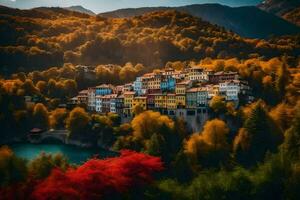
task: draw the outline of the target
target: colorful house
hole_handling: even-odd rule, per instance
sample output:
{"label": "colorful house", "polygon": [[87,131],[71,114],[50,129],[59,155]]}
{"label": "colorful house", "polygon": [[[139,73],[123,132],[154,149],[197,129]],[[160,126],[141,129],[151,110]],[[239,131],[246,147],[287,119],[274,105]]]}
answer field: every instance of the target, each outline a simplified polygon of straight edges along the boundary
{"label": "colorful house", "polygon": [[177,108],[176,99],[176,94],[169,94],[165,95],[167,96],[167,109],[170,110],[175,110]]}
{"label": "colorful house", "polygon": [[89,88],[88,89],[88,102],[87,107],[88,105],[88,110],[93,111],[97,110],[96,109],[96,91],[95,87],[91,87]]}
{"label": "colorful house", "polygon": [[111,85],[103,84],[102,85],[95,87],[95,95],[99,95],[102,96],[112,94],[113,90],[113,87]]}
{"label": "colorful house", "polygon": [[[136,96],[138,97],[134,97],[132,103],[132,108],[135,108],[133,107],[140,105],[143,110],[147,110],[147,97],[145,96]],[[130,111],[133,112],[133,109]]]}
{"label": "colorful house", "polygon": [[160,88],[162,92],[173,91],[175,90],[176,86],[176,79],[171,76],[167,75],[169,76],[167,76],[163,78],[162,79],[160,83]]}
{"label": "colorful house", "polygon": [[124,110],[123,110],[125,115],[131,115],[131,110],[133,106],[132,103],[133,105],[133,101],[135,94],[135,92],[129,91],[127,92],[125,92],[123,93],[124,97]]}

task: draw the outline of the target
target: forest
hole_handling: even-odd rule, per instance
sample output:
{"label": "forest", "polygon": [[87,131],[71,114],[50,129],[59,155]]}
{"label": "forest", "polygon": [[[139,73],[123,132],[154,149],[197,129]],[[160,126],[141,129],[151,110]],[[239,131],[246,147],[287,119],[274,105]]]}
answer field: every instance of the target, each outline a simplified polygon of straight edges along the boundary
{"label": "forest", "polygon": [[[300,35],[290,35],[265,39],[250,39],[241,37],[234,33],[187,14],[174,11],[154,12],[131,18],[107,18],[79,13],[59,8],[38,8],[30,10],[22,10],[0,7],[0,193],[0,199],[9,200],[15,199],[46,200],[143,199],[147,200],[170,199],[190,200],[277,199],[296,200],[300,199],[300,61]],[[129,123],[121,123],[120,116],[110,113],[106,115],[88,112],[85,105],[78,105],[73,108],[60,107],[77,94],[80,90],[100,84],[110,84],[119,85],[133,81],[137,76],[164,68],[184,69],[189,66],[200,67],[217,71],[238,72],[242,79],[247,81],[253,90],[254,101],[251,103],[243,102],[237,107],[217,96],[209,102],[209,119],[200,132],[191,132],[184,120],[180,118],[174,119],[151,110],[143,111],[138,108],[134,110],[134,117]],[[108,158],[94,157],[79,165],[71,163],[65,155],[43,153],[31,161],[17,156],[9,146],[12,141],[25,139],[32,128],[38,128],[43,130],[60,129],[69,130],[68,138],[85,140],[91,142],[100,140],[111,150],[117,153],[117,156]],[[86,71],[79,65],[89,65],[91,69]],[[35,103],[27,103],[26,97],[32,97]]]}
{"label": "forest", "polygon": [[9,75],[17,71],[29,72],[33,70],[40,70],[55,66],[61,66],[65,63],[69,63],[94,66],[100,64],[116,64],[123,65],[128,62],[139,63],[157,68],[164,65],[169,61],[198,60],[207,57],[224,59],[236,57],[240,59],[257,58],[261,57],[270,58],[286,54],[292,56],[299,56],[299,35],[270,38],[266,40],[260,39],[251,39],[243,38],[232,32],[187,14],[174,11],[155,12],[131,18],[106,18],[99,16],[91,16],[58,8],[38,8],[31,10],[15,10],[1,6],[0,23],[0,38],[0,54],[1,74]]}

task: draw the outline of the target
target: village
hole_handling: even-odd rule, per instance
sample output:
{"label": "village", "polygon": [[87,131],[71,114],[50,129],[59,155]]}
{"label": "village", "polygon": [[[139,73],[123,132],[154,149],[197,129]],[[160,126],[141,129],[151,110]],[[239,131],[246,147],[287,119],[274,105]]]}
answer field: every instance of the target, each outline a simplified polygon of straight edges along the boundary
{"label": "village", "polygon": [[204,122],[209,110],[209,104],[213,97],[218,96],[223,97],[226,102],[233,102],[236,107],[243,101],[247,103],[253,100],[250,88],[247,81],[241,79],[237,72],[223,72],[225,71],[216,72],[199,67],[189,67],[183,70],[179,71],[172,68],[168,68],[148,73],[136,78],[134,82],[123,85],[114,86],[109,84],[103,84],[95,87],[91,87],[86,90],[80,91],[78,95],[71,99],[71,104],[76,105],[83,104],[87,106],[87,111],[106,114],[107,113],[115,113],[124,118],[131,118],[135,113],[135,109],[138,105],[141,110],[151,110],[158,111],[163,114],[172,117],[181,117],[185,119],[190,117],[201,116]]}

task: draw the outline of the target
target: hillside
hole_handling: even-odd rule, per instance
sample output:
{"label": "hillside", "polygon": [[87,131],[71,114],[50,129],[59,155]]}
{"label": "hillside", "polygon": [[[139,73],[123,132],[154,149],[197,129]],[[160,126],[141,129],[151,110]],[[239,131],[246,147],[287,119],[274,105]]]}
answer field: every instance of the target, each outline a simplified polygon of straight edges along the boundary
{"label": "hillside", "polygon": [[300,0],[267,0],[257,6],[263,10],[274,14],[283,18],[288,21],[297,25],[300,26]]}
{"label": "hillside", "polygon": [[275,14],[279,16],[281,16],[290,11],[300,6],[300,0],[266,0],[257,6],[260,8],[268,12]]}
{"label": "hillside", "polygon": [[65,9],[72,11],[78,12],[90,15],[96,15],[94,12],[79,5],[77,6],[75,6],[65,7]]}
{"label": "hillside", "polygon": [[59,8],[38,8],[31,10],[20,10],[0,7],[0,60],[0,74],[9,74],[19,71],[30,71],[38,69],[46,69],[52,66],[61,66],[65,63],[81,64],[85,65],[114,64],[123,65],[127,62],[138,63],[154,67],[163,66],[169,61],[201,59],[206,57],[217,58],[229,58],[236,57],[241,59],[262,56],[267,58],[286,54],[294,56],[299,56],[299,37],[283,37],[279,39],[275,38],[269,41],[254,39],[245,39],[220,27],[211,24],[193,16],[175,11],[162,11],[150,13],[128,19],[109,19],[98,16],[92,16]]}
{"label": "hillside", "polygon": [[100,14],[100,16],[107,17],[129,17],[141,15],[148,12],[165,10],[172,9],[190,14],[194,16],[199,17],[208,22],[218,25],[234,32],[244,37],[257,38],[266,38],[272,35],[279,36],[289,34],[295,34],[300,32],[300,29],[293,25],[278,17],[263,11],[255,7],[242,7],[234,8],[217,4],[198,4],[181,7],[173,7],[175,8],[167,7],[153,7],[133,9],[123,9],[105,13]]}

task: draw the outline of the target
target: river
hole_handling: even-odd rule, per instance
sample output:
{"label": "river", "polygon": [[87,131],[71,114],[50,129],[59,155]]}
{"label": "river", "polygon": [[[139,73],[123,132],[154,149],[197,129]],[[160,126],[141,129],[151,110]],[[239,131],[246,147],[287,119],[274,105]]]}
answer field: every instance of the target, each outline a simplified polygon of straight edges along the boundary
{"label": "river", "polygon": [[35,158],[42,152],[53,154],[60,153],[64,155],[68,158],[69,162],[74,164],[78,164],[82,163],[86,161],[90,158],[92,158],[96,156],[101,158],[113,156],[115,155],[115,153],[101,149],[89,148],[84,148],[73,146],[61,144],[31,144],[26,143],[22,144],[13,144],[8,146],[14,151],[16,155],[22,158],[24,158],[28,160],[31,160]]}

